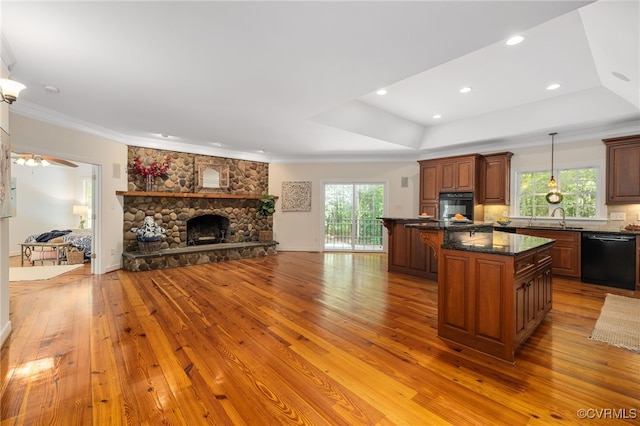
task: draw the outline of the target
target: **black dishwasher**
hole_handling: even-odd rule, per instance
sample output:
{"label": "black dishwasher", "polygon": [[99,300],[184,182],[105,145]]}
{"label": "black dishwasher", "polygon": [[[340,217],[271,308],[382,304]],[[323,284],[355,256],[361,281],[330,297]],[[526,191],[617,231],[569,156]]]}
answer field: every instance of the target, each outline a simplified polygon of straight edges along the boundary
{"label": "black dishwasher", "polygon": [[635,286],[636,259],[635,252],[635,236],[631,235],[595,233],[583,232],[581,246],[581,273],[583,282],[598,284],[613,287],[634,290]]}

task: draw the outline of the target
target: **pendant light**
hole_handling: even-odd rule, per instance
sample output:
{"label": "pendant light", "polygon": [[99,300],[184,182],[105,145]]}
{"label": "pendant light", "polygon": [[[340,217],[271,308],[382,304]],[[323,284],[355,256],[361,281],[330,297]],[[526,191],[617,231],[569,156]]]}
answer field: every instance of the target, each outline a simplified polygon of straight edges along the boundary
{"label": "pendant light", "polygon": [[563,198],[562,194],[558,190],[558,185],[555,179],[554,174],[554,140],[557,132],[550,133],[552,143],[551,148],[551,164],[550,179],[547,185],[549,189],[546,199],[550,204],[557,204],[561,203]]}
{"label": "pendant light", "polygon": [[554,177],[554,138],[556,134],[558,133],[554,132],[549,134],[550,135],[552,139],[551,152],[551,169],[550,174],[551,176],[549,181],[548,184],[550,191],[557,191],[558,186],[556,181]]}

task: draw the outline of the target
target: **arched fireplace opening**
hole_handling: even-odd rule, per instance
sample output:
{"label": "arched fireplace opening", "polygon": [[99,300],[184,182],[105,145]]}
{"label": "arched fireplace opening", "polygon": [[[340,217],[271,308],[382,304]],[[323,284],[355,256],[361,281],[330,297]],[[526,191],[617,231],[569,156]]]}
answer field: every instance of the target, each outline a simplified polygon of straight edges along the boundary
{"label": "arched fireplace opening", "polygon": [[188,219],[186,223],[187,233],[187,246],[210,244],[217,244],[229,241],[230,223],[229,219],[223,216],[212,214],[205,214]]}

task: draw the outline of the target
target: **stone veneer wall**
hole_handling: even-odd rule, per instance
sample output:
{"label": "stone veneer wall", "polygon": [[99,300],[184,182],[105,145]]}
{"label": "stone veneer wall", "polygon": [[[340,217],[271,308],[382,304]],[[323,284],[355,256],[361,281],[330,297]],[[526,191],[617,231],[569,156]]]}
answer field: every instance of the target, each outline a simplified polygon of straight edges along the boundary
{"label": "stone veneer wall", "polygon": [[[167,230],[167,236],[162,243],[162,249],[186,247],[186,219],[204,214],[215,214],[227,217],[230,221],[230,232],[226,239],[230,243],[258,241],[260,231],[271,231],[273,226],[272,217],[263,217],[258,215],[259,199],[204,198],[183,198],[163,197],[155,193],[148,196],[124,196],[124,251],[133,251],[137,249],[137,242],[130,228],[142,226],[145,216],[152,216],[159,225]],[[154,192],[181,193],[193,193],[195,186],[195,157],[213,158],[195,154],[136,147],[129,147],[128,154],[129,165],[138,156],[144,164],[149,165],[154,161],[161,162],[169,155],[170,163],[166,179],[156,178]],[[220,193],[243,195],[259,195],[264,191],[268,191],[268,163],[215,157],[229,166],[229,188],[219,190]],[[143,177],[136,173],[132,166],[128,169],[128,191],[145,191],[145,183]]]}
{"label": "stone veneer wall", "polygon": [[[196,185],[195,161],[198,157],[208,159],[214,158],[222,162],[229,167],[229,187],[217,190],[215,192],[232,194],[259,195],[264,191],[268,191],[269,164],[267,163],[200,155],[196,154],[137,147],[128,147],[128,163],[131,164],[136,157],[140,158],[143,165],[149,166],[156,160],[159,164],[168,156],[170,160],[169,168],[166,179],[158,177],[154,182],[154,191],[165,192],[182,192],[193,193]],[[133,167],[128,167],[128,191],[145,191],[145,180],[141,175],[137,174]]]}

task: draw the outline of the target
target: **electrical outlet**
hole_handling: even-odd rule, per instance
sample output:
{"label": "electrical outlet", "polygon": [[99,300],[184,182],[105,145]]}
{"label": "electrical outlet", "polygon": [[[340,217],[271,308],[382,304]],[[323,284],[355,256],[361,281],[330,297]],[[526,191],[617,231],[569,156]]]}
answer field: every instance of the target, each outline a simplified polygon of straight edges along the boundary
{"label": "electrical outlet", "polygon": [[637,219],[640,223],[640,213],[638,213],[637,215]]}
{"label": "electrical outlet", "polygon": [[623,221],[626,220],[626,213],[622,212],[612,212],[610,215],[610,220],[619,220]]}
{"label": "electrical outlet", "polygon": [[509,216],[509,212],[510,211],[506,210],[502,212],[502,216],[504,217],[508,217]]}

